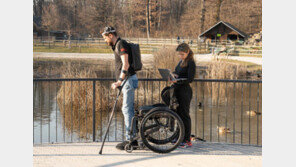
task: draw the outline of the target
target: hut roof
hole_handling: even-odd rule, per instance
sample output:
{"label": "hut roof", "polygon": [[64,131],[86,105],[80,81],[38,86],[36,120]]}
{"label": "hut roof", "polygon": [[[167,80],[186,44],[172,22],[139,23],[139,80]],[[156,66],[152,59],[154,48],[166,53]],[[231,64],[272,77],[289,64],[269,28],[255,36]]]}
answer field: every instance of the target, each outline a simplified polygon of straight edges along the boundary
{"label": "hut roof", "polygon": [[212,27],[205,31],[201,34],[198,36],[200,37],[215,27],[220,24],[223,24],[231,29],[235,31],[243,37],[245,37],[243,38],[247,37],[247,35],[241,31],[239,30],[235,27],[229,23],[221,21],[217,23],[213,26]]}

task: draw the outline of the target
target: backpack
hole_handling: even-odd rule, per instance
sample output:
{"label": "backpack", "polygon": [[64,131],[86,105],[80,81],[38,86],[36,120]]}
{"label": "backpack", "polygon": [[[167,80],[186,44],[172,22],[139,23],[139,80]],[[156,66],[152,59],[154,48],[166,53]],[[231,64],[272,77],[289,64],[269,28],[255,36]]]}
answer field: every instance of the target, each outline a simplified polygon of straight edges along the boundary
{"label": "backpack", "polygon": [[131,65],[135,71],[139,71],[141,70],[143,65],[141,59],[140,47],[139,44],[136,44],[131,42],[127,42],[129,45],[131,49],[132,59],[132,63]]}

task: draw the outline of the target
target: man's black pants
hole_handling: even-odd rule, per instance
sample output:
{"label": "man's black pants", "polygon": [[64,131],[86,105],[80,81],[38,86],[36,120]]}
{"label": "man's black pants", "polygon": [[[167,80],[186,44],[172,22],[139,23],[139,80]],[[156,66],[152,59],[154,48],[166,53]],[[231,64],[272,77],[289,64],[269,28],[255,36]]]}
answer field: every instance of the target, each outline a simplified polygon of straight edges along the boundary
{"label": "man's black pants", "polygon": [[185,134],[184,141],[190,141],[191,129],[191,119],[189,114],[190,108],[190,104],[192,97],[192,89],[189,84],[185,84],[183,85],[178,85],[175,89],[175,95],[178,101],[179,105],[177,108],[177,113],[183,121],[185,129]]}

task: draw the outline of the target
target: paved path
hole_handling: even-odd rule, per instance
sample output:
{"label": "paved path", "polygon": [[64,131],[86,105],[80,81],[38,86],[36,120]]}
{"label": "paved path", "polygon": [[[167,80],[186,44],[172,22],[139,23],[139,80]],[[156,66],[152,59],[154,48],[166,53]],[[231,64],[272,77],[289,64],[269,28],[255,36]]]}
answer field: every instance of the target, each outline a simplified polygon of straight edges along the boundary
{"label": "paved path", "polygon": [[117,166],[124,167],[163,167],[167,166],[172,167],[176,166],[208,167],[262,167],[262,148],[253,146],[244,146],[231,144],[211,143],[197,141],[193,143],[193,147],[185,149],[179,149],[167,154],[161,154],[155,153],[149,150],[135,150],[131,153],[127,153],[116,149],[114,145],[118,144],[114,142],[106,142],[103,152],[103,156],[98,154],[101,143],[77,143],[55,144],[35,145],[33,148],[33,159],[34,167],[113,167]]}
{"label": "paved path", "polygon": [[[114,58],[113,54],[103,53],[104,54],[94,53],[56,53],[38,52],[34,52],[33,55],[34,58],[46,58],[50,59],[52,58],[57,59],[61,58],[62,59],[68,59],[66,58],[73,59],[98,59],[109,60],[113,60]],[[252,57],[246,57],[232,56],[228,56],[228,59],[243,61],[249,62],[257,64],[262,65],[262,58]],[[195,55],[195,59],[198,61],[212,61],[213,56],[210,54],[203,54],[201,55]],[[151,54],[142,54],[143,63],[144,62],[153,62],[153,55]],[[220,57],[223,58],[223,57],[224,56]]]}
{"label": "paved path", "polygon": [[[38,52],[34,52],[33,55],[34,58],[39,58],[56,59],[93,59],[110,60],[114,60],[114,54],[104,53],[56,53]],[[142,57],[143,61],[149,61],[153,60],[153,55],[151,54],[142,54]]]}
{"label": "paved path", "polygon": [[[228,59],[241,61],[253,63],[260,65],[262,65],[262,58],[255,57],[251,57],[235,56],[228,56]],[[195,59],[198,61],[212,61],[213,57],[212,54],[203,54],[201,55],[195,55]],[[219,59],[221,58],[223,59],[226,57],[224,56],[220,56]]]}

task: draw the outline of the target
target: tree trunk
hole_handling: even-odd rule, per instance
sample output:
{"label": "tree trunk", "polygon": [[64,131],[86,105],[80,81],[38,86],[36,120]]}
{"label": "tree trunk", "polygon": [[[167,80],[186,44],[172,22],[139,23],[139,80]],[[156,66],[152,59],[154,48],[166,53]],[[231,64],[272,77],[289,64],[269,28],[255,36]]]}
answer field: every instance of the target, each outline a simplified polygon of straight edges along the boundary
{"label": "tree trunk", "polygon": [[218,0],[217,5],[216,19],[216,22],[219,22],[220,20],[221,7],[222,5],[223,0]]}
{"label": "tree trunk", "polygon": [[71,30],[68,30],[68,48],[71,48]]}
{"label": "tree trunk", "polygon": [[37,7],[36,0],[33,0],[33,14],[34,16],[38,16],[37,11]]}
{"label": "tree trunk", "polygon": [[177,17],[179,23],[181,15],[182,2],[183,1],[179,0],[178,12],[178,16]]}
{"label": "tree trunk", "polygon": [[39,11],[38,12],[38,16],[40,16],[41,18],[43,11],[44,0],[39,0],[37,4],[38,6]]}
{"label": "tree trunk", "polygon": [[158,27],[158,32],[160,30],[161,22],[162,8],[162,0],[158,1],[160,2],[159,13]]}
{"label": "tree trunk", "polygon": [[134,26],[133,17],[133,11],[131,5],[131,3],[127,3],[129,4],[129,8],[130,22],[131,29],[132,31]]}
{"label": "tree trunk", "polygon": [[150,22],[149,18],[150,14],[149,12],[150,8],[149,10],[149,4],[150,0],[146,0],[146,6],[147,4],[146,13],[146,18],[147,32],[147,37],[149,40],[150,36]]}
{"label": "tree trunk", "polygon": [[124,10],[128,8],[126,6],[125,8],[122,0],[121,5],[121,11],[124,11],[122,14],[123,25],[124,29],[124,37],[127,37],[126,32],[127,28],[126,27],[126,19],[125,21],[126,16],[125,18],[126,10]]}
{"label": "tree trunk", "polygon": [[126,23],[124,15],[122,15],[123,22],[124,32],[124,37],[126,37]]}
{"label": "tree trunk", "polygon": [[206,8],[205,7],[205,1],[207,0],[201,0],[201,11],[200,26],[200,33],[198,34],[200,34],[204,31],[204,27],[205,15]]}
{"label": "tree trunk", "polygon": [[173,6],[172,5],[172,0],[168,1],[170,2],[170,6],[169,4],[170,10],[169,22],[169,26],[167,26],[171,28],[172,26],[172,12],[173,14],[172,10]]}
{"label": "tree trunk", "polygon": [[49,49],[50,47],[50,41],[51,43],[50,38],[50,30],[48,28],[48,40],[47,38]]}
{"label": "tree trunk", "polygon": [[150,28],[149,32],[151,33],[152,21],[151,17],[152,19],[151,7],[151,1],[149,0],[149,6],[148,4],[149,8],[149,28]]}

